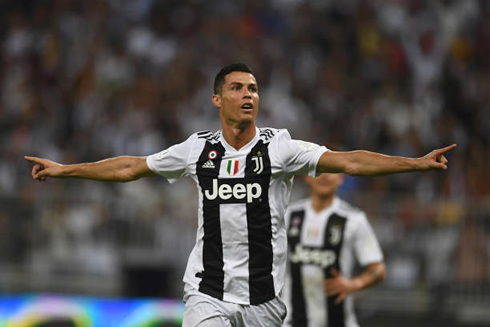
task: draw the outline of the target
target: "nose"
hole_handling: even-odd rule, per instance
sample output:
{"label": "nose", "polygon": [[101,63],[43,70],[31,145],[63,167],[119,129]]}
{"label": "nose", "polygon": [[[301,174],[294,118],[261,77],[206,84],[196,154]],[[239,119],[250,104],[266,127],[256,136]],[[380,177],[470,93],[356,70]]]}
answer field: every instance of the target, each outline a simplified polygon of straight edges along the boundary
{"label": "nose", "polygon": [[243,98],[247,98],[251,99],[252,97],[251,91],[249,89],[245,88],[244,89]]}

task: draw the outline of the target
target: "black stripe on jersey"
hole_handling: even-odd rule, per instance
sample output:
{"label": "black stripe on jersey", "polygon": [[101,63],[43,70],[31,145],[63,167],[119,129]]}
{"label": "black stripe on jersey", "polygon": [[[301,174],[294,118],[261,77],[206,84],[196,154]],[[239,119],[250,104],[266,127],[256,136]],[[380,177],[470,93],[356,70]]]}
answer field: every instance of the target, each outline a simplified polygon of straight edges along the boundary
{"label": "black stripe on jersey", "polygon": [[215,135],[214,133],[211,139],[216,142],[217,141],[219,141],[220,136],[220,132],[216,132]]}
{"label": "black stripe on jersey", "polygon": [[[335,268],[339,272],[341,272],[340,261],[340,253],[342,245],[344,233],[345,225],[347,219],[334,213],[329,217],[325,232],[324,249],[334,251],[336,255],[336,259],[334,264],[324,269],[324,274],[325,278],[331,278],[332,276],[330,269]],[[344,301],[337,305],[335,302],[337,295],[332,296],[327,296],[327,300],[328,326],[345,327],[344,306]]]}
{"label": "black stripe on jersey", "polygon": [[[290,261],[291,285],[292,321],[292,327],[302,327],[307,326],[307,314],[305,297],[303,287],[303,280],[301,267],[303,263],[299,262],[294,263]],[[299,211],[292,212],[289,218],[290,225],[288,229],[288,241],[289,253],[294,253],[296,245],[300,243],[301,232],[303,225],[305,213],[304,209]]]}
{"label": "black stripe on jersey", "polygon": [[273,130],[271,129],[265,128],[263,128],[259,130],[259,135],[264,138],[265,141],[267,141],[271,139],[275,134]]}
{"label": "black stripe on jersey", "polygon": [[268,151],[268,144],[264,144],[260,139],[247,156],[246,160],[245,175],[245,181],[252,181],[259,184],[262,190],[262,193],[258,201],[246,202],[249,245],[249,279],[250,305],[259,304],[270,300],[275,297],[275,293],[272,272],[273,261],[272,238],[272,229],[270,207],[268,193],[271,174],[271,166]]}
{"label": "black stripe on jersey", "polygon": [[[204,269],[199,275],[202,279],[199,285],[199,291],[219,299],[223,300],[224,271],[223,250],[220,221],[220,204],[213,201],[209,201],[204,194],[204,190],[212,188],[213,180],[218,178],[221,160],[224,154],[225,150],[220,143],[213,144],[207,141],[196,165],[196,172],[202,192],[203,204],[202,203],[203,215],[203,227],[204,231],[203,240],[203,265]],[[209,155],[211,151],[216,152],[216,156],[211,160]],[[212,165],[207,163],[211,161]]]}
{"label": "black stripe on jersey", "polygon": [[205,139],[209,141],[213,141],[213,143],[215,143],[219,140],[220,134],[220,132],[219,131],[214,133],[210,131],[202,131],[197,133],[198,138]]}
{"label": "black stripe on jersey", "polygon": [[212,132],[210,131],[202,131],[197,133],[198,138],[206,138],[211,135],[212,135]]}

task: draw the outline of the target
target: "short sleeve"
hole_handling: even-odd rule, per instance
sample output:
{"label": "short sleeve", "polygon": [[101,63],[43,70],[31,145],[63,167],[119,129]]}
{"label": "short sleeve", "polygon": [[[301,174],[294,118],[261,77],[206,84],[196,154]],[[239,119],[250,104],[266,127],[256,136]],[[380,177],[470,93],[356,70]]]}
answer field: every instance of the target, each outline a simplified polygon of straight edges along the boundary
{"label": "short sleeve", "polygon": [[324,152],[329,151],[326,147],[314,143],[298,140],[291,139],[289,132],[283,129],[278,136],[275,145],[276,146],[285,172],[290,174],[299,175],[308,175],[313,177],[317,176],[316,170],[319,159]]}
{"label": "short sleeve", "polygon": [[195,140],[195,136],[193,135],[186,140],[186,141],[172,146],[162,151],[149,156],[146,159],[149,169],[155,173],[164,177],[171,183],[173,183],[179,179],[188,176],[188,158]]}
{"label": "short sleeve", "polygon": [[357,226],[354,237],[354,250],[356,253],[357,258],[362,267],[371,263],[379,262],[383,261],[383,254],[377,239],[373,230],[367,219],[365,214],[361,212],[358,217],[359,217]]}

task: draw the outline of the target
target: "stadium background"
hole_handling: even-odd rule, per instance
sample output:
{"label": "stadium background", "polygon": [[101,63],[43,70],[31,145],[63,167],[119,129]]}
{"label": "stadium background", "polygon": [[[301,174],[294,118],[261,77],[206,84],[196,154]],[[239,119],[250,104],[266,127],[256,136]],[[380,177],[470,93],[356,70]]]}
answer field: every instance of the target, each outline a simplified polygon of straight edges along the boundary
{"label": "stadium background", "polygon": [[[19,312],[21,306],[35,299],[69,301],[91,307],[87,312],[94,314],[104,301],[117,301],[122,307],[143,299],[160,303],[166,299],[181,299],[183,270],[195,237],[196,193],[191,181],[184,180],[171,187],[161,178],[120,184],[53,179],[41,184],[30,179],[30,165],[22,159],[25,154],[45,157],[65,163],[99,160],[109,156],[151,154],[183,140],[193,131],[219,129],[218,113],[210,101],[213,77],[221,65],[244,61],[254,68],[262,96],[258,124],[288,129],[295,138],[333,145],[346,150],[361,148],[396,155],[421,156],[433,148],[458,143],[458,148],[449,154],[450,169],[443,173],[411,174],[371,178],[347,178],[341,190],[342,196],[367,211],[387,258],[387,279],[380,285],[357,295],[358,316],[363,326],[488,326],[490,322],[490,168],[490,1],[348,0],[253,0],[185,1],[127,0],[86,1],[64,0],[0,0],[0,294],[0,325]],[[306,196],[306,189],[298,177],[292,199]]]}

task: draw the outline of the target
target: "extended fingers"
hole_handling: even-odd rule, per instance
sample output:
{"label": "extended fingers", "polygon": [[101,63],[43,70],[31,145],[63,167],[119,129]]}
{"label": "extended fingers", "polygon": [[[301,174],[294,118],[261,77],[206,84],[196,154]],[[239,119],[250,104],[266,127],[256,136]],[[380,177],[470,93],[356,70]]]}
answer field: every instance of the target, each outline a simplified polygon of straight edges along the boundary
{"label": "extended fingers", "polygon": [[452,145],[442,148],[438,150],[437,150],[439,154],[443,154],[457,147],[457,145],[456,144],[452,144]]}
{"label": "extended fingers", "polygon": [[346,295],[347,294],[339,294],[336,299],[335,302],[335,304],[339,304],[345,299]]}
{"label": "extended fingers", "polygon": [[324,292],[325,292],[329,295],[333,292],[334,284],[332,279],[331,278],[329,279],[324,279],[323,286]]}
{"label": "extended fingers", "polygon": [[334,285],[330,285],[324,284],[324,290],[328,296],[333,296],[338,294],[342,291],[339,289]]}
{"label": "extended fingers", "polygon": [[335,278],[326,278],[328,279],[324,279],[324,284],[323,282],[324,290],[328,296],[332,296],[337,294],[341,292],[341,285],[339,285],[338,280]]}
{"label": "extended fingers", "polygon": [[331,297],[332,296],[336,296],[335,301],[336,304],[340,304],[344,299],[347,295],[347,293],[343,292],[335,283],[333,279],[325,279],[324,282],[324,290],[327,295],[327,296]]}
{"label": "extended fingers", "polygon": [[36,163],[41,163],[41,162],[40,158],[28,156],[24,156],[24,159],[31,162]]}

